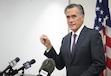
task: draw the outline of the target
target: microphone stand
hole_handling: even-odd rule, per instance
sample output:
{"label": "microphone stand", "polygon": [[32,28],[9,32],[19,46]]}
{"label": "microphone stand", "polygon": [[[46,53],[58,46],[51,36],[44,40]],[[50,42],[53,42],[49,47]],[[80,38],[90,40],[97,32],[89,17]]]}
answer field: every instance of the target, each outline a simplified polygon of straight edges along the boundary
{"label": "microphone stand", "polygon": [[24,76],[24,67],[22,70],[22,74],[19,76]]}
{"label": "microphone stand", "polygon": [[4,73],[0,72],[0,76],[3,76],[3,74]]}
{"label": "microphone stand", "polygon": [[12,72],[14,71],[12,68],[12,66],[9,71],[7,71],[9,72],[4,74],[7,76],[13,76]]}

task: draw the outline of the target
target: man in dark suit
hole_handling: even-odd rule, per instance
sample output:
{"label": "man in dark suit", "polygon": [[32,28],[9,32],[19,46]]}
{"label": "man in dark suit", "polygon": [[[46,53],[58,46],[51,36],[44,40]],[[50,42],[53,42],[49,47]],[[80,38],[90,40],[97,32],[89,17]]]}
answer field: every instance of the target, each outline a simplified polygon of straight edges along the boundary
{"label": "man in dark suit", "polygon": [[[105,68],[105,58],[103,45],[100,33],[99,32],[92,29],[88,28],[83,24],[84,20],[84,10],[82,6],[78,4],[69,4],[65,9],[65,14],[67,19],[68,27],[73,31],[69,33],[63,38],[61,46],[59,56],[56,52],[53,46],[52,46],[50,41],[46,35],[42,35],[40,38],[41,43],[45,45],[47,48],[44,54],[48,57],[54,59],[56,63],[56,68],[60,70],[66,67],[67,75],[68,76],[99,76],[99,75]],[[73,43],[73,35],[76,34],[75,45],[75,47],[72,51]]]}

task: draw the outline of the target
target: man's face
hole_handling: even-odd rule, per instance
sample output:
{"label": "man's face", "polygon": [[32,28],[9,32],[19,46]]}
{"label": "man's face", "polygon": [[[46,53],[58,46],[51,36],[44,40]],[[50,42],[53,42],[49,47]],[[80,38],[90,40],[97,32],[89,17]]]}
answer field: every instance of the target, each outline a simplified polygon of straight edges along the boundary
{"label": "man's face", "polygon": [[82,24],[84,20],[84,16],[81,14],[80,13],[79,9],[76,7],[72,7],[74,8],[67,9],[65,14],[66,14],[67,21],[69,28],[75,32],[79,29]]}

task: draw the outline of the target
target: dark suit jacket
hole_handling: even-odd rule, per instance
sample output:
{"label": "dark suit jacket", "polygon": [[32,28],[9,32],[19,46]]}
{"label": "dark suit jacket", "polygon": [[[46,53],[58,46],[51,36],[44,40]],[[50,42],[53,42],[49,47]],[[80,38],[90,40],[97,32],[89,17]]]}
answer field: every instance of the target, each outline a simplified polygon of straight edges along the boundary
{"label": "dark suit jacket", "polygon": [[74,56],[72,57],[70,52],[71,36],[72,33],[67,34],[63,39],[62,42],[59,55],[58,56],[54,48],[52,47],[48,53],[44,53],[47,57],[52,58],[54,59],[56,63],[56,67],[59,69],[63,69],[64,67],[65,66],[66,66],[67,76],[99,76],[100,72],[102,72],[105,68],[105,58],[103,45],[102,41],[101,36],[98,31],[93,30],[88,28],[85,26],[82,30],[79,37],[75,47],[74,54]]}

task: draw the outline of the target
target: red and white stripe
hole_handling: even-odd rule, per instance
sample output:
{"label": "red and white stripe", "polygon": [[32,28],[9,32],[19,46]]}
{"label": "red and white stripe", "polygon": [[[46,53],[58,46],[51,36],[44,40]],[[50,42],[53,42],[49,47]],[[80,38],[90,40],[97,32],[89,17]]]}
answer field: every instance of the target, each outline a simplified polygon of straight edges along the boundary
{"label": "red and white stripe", "polygon": [[102,74],[99,76],[111,76],[111,27],[107,26],[105,26],[105,27],[101,32],[102,37],[104,45],[105,52],[106,60],[106,68]]}

